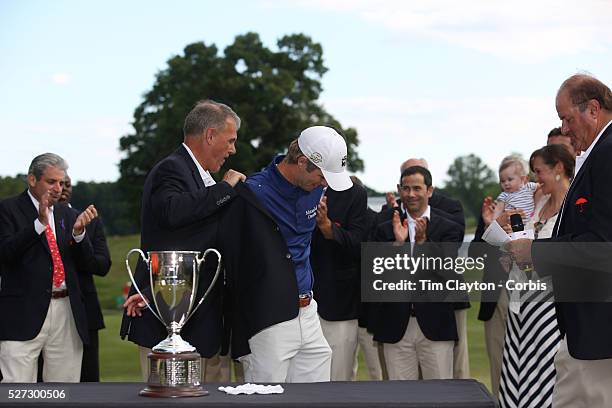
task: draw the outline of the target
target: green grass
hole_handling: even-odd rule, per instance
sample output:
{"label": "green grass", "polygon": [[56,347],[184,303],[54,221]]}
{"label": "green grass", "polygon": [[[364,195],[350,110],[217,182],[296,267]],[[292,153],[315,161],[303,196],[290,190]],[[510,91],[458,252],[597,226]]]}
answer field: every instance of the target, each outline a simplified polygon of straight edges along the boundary
{"label": "green grass", "polygon": [[[141,381],[138,350],[134,344],[128,341],[122,341],[119,336],[119,331],[121,320],[121,309],[117,307],[117,298],[121,296],[123,287],[129,279],[125,265],[125,256],[130,249],[138,247],[140,238],[136,235],[120,237],[109,237],[108,241],[113,264],[108,275],[103,278],[96,277],[96,283],[101,303],[104,310],[106,329],[100,331],[100,349],[101,381]],[[477,320],[478,302],[472,302],[472,306],[468,312],[468,338],[471,376],[484,384],[490,389],[489,366],[485,347],[483,323]],[[359,363],[358,380],[364,380],[369,379],[363,356],[359,355]],[[136,261],[136,255],[133,255],[132,266]]]}
{"label": "green grass", "polygon": [[[107,238],[112,262],[111,269],[105,277],[94,276],[101,307],[106,310],[120,310],[120,303],[119,299],[122,295],[122,289],[129,280],[125,264],[125,257],[129,250],[135,248],[139,248],[139,235],[130,235],[128,236],[115,236]],[[132,255],[132,268],[134,268],[136,263],[137,255]]]}
{"label": "green grass", "polygon": [[133,342],[120,340],[119,332],[122,315],[121,311],[113,310],[111,311],[105,311],[104,316],[106,328],[99,332],[100,337],[99,341],[100,347],[100,373],[101,381],[110,382],[116,381],[127,382],[133,382],[142,381],[140,370],[138,348]]}

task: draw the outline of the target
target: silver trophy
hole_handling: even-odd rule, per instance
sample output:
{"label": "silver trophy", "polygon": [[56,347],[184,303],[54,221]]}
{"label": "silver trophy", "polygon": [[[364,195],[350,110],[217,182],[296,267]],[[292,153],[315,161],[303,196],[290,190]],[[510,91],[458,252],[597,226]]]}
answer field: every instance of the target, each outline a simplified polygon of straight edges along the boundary
{"label": "silver trophy", "polygon": [[[126,266],[133,286],[142,297],[148,308],[167,329],[168,337],[154,347],[148,356],[149,364],[148,386],[139,393],[144,396],[163,397],[202,396],[209,394],[201,387],[201,359],[195,348],[180,337],[180,332],[182,328],[199,307],[212,289],[218,277],[221,266],[221,255],[217,250],[211,248],[202,253],[195,251],[150,251],[147,258],[140,249],[131,249],[126,256]],[[129,256],[135,252],[139,253],[142,259],[148,267],[154,308],[141,292],[134,279],[129,263]],[[198,285],[199,273],[206,256],[210,251],[218,256],[218,265],[211,283],[202,297],[194,306]]]}

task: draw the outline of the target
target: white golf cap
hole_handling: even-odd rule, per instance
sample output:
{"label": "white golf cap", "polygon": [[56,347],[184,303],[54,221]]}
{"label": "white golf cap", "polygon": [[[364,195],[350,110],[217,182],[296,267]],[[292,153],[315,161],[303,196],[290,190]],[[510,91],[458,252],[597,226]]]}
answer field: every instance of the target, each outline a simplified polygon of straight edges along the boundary
{"label": "white golf cap", "polygon": [[336,191],[343,191],[351,188],[353,184],[346,170],[347,160],[347,147],[344,138],[337,133],[334,129],[324,126],[313,126],[302,131],[298,139],[298,144],[303,154],[313,163],[320,168],[330,188]]}

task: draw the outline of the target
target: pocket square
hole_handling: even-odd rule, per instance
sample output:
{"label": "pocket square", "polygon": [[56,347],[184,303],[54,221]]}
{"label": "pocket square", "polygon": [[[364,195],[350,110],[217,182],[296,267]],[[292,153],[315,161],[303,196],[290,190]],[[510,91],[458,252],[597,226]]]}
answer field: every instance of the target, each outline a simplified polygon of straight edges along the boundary
{"label": "pocket square", "polygon": [[586,198],[582,197],[581,197],[576,200],[575,204],[578,208],[578,209],[581,214],[584,210],[584,204],[588,203],[588,201]]}

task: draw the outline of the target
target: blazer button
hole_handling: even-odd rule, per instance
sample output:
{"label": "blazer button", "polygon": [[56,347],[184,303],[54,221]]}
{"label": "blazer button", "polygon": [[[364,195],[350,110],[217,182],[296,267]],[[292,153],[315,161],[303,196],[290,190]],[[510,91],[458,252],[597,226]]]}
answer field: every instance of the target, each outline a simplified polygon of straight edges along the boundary
{"label": "blazer button", "polygon": [[279,227],[275,225],[274,228],[275,231],[279,231]]}
{"label": "blazer button", "polygon": [[286,259],[291,259],[291,254],[289,253],[286,254]]}

